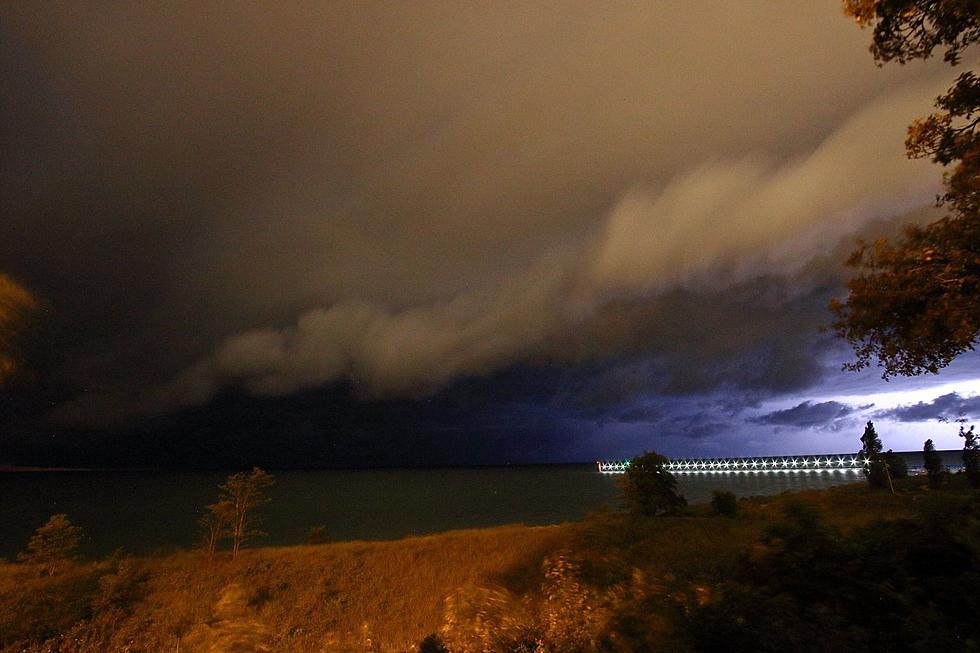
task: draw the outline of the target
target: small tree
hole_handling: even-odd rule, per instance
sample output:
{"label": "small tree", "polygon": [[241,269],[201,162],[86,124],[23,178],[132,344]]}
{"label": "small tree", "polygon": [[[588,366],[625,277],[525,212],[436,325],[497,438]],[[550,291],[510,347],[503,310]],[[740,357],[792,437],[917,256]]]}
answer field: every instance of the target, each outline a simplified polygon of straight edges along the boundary
{"label": "small tree", "polygon": [[923,455],[924,467],[927,473],[929,486],[934,489],[938,489],[941,486],[943,478],[943,468],[942,459],[936,451],[932,439],[927,439],[924,444]]}
{"label": "small tree", "polygon": [[622,489],[625,501],[633,513],[648,516],[653,516],[663,512],[673,512],[686,506],[686,500],[676,492],[676,479],[666,470],[667,458],[654,452],[648,452],[634,459],[630,462],[622,479]]}
{"label": "small tree", "polygon": [[275,483],[274,477],[258,467],[254,467],[250,472],[240,472],[229,476],[224,484],[219,487],[220,493],[218,502],[208,507],[209,512],[226,527],[228,536],[232,541],[232,558],[236,558],[243,544],[253,538],[265,535],[258,527],[261,523],[261,518],[255,511],[270,500],[264,493],[265,489]]}
{"label": "small tree", "polygon": [[886,483],[891,486],[891,480],[886,462],[882,453],[882,443],[876,432],[872,421],[868,421],[861,439],[862,448],[859,454],[865,461],[864,472],[871,487],[878,488],[885,487]]}
{"label": "small tree", "polygon": [[228,518],[231,512],[228,505],[222,502],[206,506],[205,511],[197,521],[202,531],[202,542],[210,560],[213,557],[219,543],[229,535]]}
{"label": "small tree", "polygon": [[962,455],[963,464],[967,480],[972,487],[976,488],[980,487],[980,443],[974,433],[974,427],[972,424],[967,431],[961,424],[959,431],[959,436],[964,438],[964,445]]}
{"label": "small tree", "polygon": [[904,459],[890,448],[883,456],[884,461],[888,471],[892,479],[908,478],[908,467]]}
{"label": "small tree", "polygon": [[25,563],[42,567],[44,573],[50,575],[54,573],[68,562],[75,558],[81,534],[81,528],[72,524],[64,513],[52,515],[47,522],[36,530],[28,542],[27,551],[18,554],[18,560]]}

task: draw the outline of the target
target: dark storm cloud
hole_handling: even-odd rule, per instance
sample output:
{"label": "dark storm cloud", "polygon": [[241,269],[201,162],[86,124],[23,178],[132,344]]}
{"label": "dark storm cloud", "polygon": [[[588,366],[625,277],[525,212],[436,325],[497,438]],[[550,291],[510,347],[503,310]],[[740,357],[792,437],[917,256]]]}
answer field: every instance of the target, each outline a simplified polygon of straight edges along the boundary
{"label": "dark storm cloud", "polygon": [[775,411],[753,418],[751,421],[761,424],[789,426],[801,428],[826,426],[855,412],[859,408],[832,401],[814,403],[809,401],[805,401],[791,408]]}
{"label": "dark storm cloud", "polygon": [[888,418],[904,422],[922,422],[940,419],[947,420],[952,420],[962,416],[968,419],[980,418],[980,396],[963,396],[954,392],[939,396],[928,402],[919,402],[915,404],[899,406],[892,409],[877,412],[875,416]]}
{"label": "dark storm cloud", "polygon": [[658,425],[658,434],[662,436],[671,436],[694,440],[707,440],[715,437],[732,428],[730,423],[711,419],[711,413],[705,412],[673,417]]}
{"label": "dark storm cloud", "polygon": [[229,2],[4,4],[0,9],[0,74],[4,152],[0,264],[47,300],[63,334],[48,348],[57,382],[78,398],[54,410],[59,420],[86,424],[204,404],[232,388],[270,399],[347,383],[368,400],[430,397],[468,377],[489,377],[517,364],[569,367],[551,402],[620,409],[647,391],[681,396],[727,387],[739,392],[777,393],[808,387],[827,371],[818,364],[827,340],[815,334],[839,261],[829,252],[873,220],[890,220],[931,202],[939,175],[928,162],[905,160],[901,142],[908,119],[926,111],[947,77],[932,65],[878,70],[866,52],[867,37],[841,17],[836,2],[780,4],[761,2],[654,6],[581,3],[242,4]]}

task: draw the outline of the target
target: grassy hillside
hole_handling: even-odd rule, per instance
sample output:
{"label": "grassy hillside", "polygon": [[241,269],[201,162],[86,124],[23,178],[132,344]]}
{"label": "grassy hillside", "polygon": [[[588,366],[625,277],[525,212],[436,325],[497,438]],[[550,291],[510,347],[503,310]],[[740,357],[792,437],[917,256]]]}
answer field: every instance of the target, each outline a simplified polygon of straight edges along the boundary
{"label": "grassy hillside", "polygon": [[[690,650],[705,646],[691,628],[724,630],[726,622],[745,618],[719,613],[738,592],[756,592],[748,600],[770,605],[769,579],[751,576],[753,560],[766,560],[766,566],[794,564],[813,556],[851,556],[879,523],[905,524],[902,532],[915,532],[924,515],[967,506],[969,523],[977,524],[976,493],[964,487],[930,492],[919,479],[908,479],[894,496],[859,485],[740,501],[737,517],[716,516],[704,505],[681,517],[638,518],[601,512],[580,523],[546,527],[513,526],[448,533],[389,542],[357,542],[247,550],[234,562],[221,553],[212,561],[195,551],[157,558],[122,558],[73,564],[49,577],[27,564],[0,564],[0,651],[84,653],[181,651],[270,651],[296,653],[327,651],[410,651],[429,633],[440,633],[455,653],[484,650],[582,650]],[[792,528],[807,530],[798,542],[827,541],[834,546],[815,553],[793,541]],[[788,517],[805,506],[819,523]],[[803,607],[810,609],[809,598],[780,589]],[[961,578],[973,583],[973,568]]]}

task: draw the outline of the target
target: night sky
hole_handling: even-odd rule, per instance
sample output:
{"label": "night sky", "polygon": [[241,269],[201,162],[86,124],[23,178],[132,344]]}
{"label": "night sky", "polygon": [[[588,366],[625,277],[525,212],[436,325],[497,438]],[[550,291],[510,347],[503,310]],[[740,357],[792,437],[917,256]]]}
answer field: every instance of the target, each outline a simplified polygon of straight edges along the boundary
{"label": "night sky", "polygon": [[854,451],[866,420],[873,419],[888,449],[919,449],[927,436],[940,448],[958,448],[956,416],[980,420],[980,358],[971,351],[937,376],[882,381],[880,370],[842,372],[851,352],[821,327],[832,321],[827,305],[849,275],[843,263],[858,238],[895,234],[902,223],[935,220],[942,168],[904,157],[905,129],[956,76],[942,61],[877,67],[868,51],[871,35],[843,16],[837,0],[657,3],[525,2],[481,3],[8,2],[0,5],[0,267],[39,299],[20,376],[3,390],[0,409],[0,463],[45,465],[219,467],[259,464],[271,467],[561,462],[628,456],[650,448],[675,457]]}

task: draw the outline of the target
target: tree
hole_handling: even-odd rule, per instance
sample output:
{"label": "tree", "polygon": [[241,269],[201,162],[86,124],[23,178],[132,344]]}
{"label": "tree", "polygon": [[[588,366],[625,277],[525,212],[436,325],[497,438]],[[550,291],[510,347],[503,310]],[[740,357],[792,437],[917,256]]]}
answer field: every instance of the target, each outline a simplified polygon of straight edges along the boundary
{"label": "tree", "polygon": [[967,431],[961,424],[959,431],[959,436],[964,438],[964,445],[962,455],[965,474],[970,485],[975,488],[980,488],[980,443],[974,433],[974,427],[972,424]]}
{"label": "tree", "polygon": [[[927,158],[953,169],[944,176],[945,192],[938,201],[951,209],[948,215],[924,227],[908,226],[894,244],[882,238],[870,246],[863,242],[847,262],[859,272],[847,285],[849,293],[846,301],[832,300],[831,307],[837,318],[832,328],[854,348],[857,360],[844,366],[847,370],[868,367],[874,357],[884,369],[883,377],[936,373],[963,352],[974,350],[980,339],[980,133],[980,78],[972,71],[963,71],[946,93],[935,99],[938,112],[909,125],[905,149],[910,158]],[[891,61],[905,62],[930,58],[936,48],[944,49],[944,61],[956,67],[970,46],[980,41],[980,0],[844,0],[845,11],[861,25],[875,28],[871,51],[878,65]]]}
{"label": "tree", "polygon": [[75,557],[81,534],[81,528],[72,524],[65,513],[60,513],[51,516],[47,522],[36,530],[28,542],[27,551],[18,554],[18,560],[27,564],[40,566],[45,574],[51,575]]}
{"label": "tree", "polygon": [[0,272],[0,385],[13,374],[16,369],[17,353],[17,339],[23,328],[28,314],[35,306],[36,302],[30,293],[4,274]]}
{"label": "tree", "polygon": [[232,512],[229,504],[220,501],[217,503],[208,505],[198,521],[199,526],[201,527],[203,544],[210,560],[213,556],[219,543],[229,535],[228,518]]}
{"label": "tree", "polygon": [[943,480],[943,466],[942,459],[936,451],[932,439],[927,439],[924,444],[923,453],[923,457],[924,467],[927,473],[929,486],[934,489],[940,488]]}
{"label": "tree", "polygon": [[676,479],[666,470],[667,458],[654,452],[648,452],[631,460],[622,479],[622,488],[625,501],[633,513],[648,516],[654,516],[663,512],[673,512],[686,506],[686,500],[676,492]]}
{"label": "tree", "polygon": [[891,484],[891,480],[886,462],[882,453],[882,443],[875,430],[873,422],[869,420],[861,437],[862,448],[859,454],[865,461],[864,471],[870,486],[876,488],[884,487],[886,483]]}
{"label": "tree", "polygon": [[227,529],[227,535],[232,541],[232,558],[236,558],[243,544],[249,540],[266,534],[259,529],[261,518],[255,511],[270,500],[264,493],[265,489],[275,483],[274,477],[258,467],[254,467],[250,472],[240,472],[227,477],[225,484],[219,486],[219,502],[208,507],[208,512],[222,525]]}

